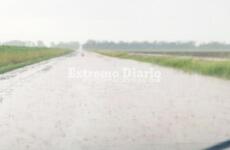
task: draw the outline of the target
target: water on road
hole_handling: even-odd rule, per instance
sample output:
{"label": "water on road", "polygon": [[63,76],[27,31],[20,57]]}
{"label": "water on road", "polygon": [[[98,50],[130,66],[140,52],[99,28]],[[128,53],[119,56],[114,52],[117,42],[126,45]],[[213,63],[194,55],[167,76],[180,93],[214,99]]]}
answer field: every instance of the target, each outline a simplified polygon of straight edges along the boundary
{"label": "water on road", "polygon": [[[199,150],[210,146],[216,143],[225,141],[230,139],[230,82],[224,80],[192,74],[189,74],[171,69],[138,62],[130,60],[125,60],[107,57],[92,53],[86,52],[84,56],[74,55],[57,58],[37,64],[26,67],[0,76],[0,149],[5,150],[119,150]],[[117,72],[121,73],[123,68],[134,68],[137,70],[146,70],[153,69],[161,72],[161,78],[160,82],[149,82],[147,77],[140,81],[133,80],[127,81],[119,80],[120,76],[113,80],[106,80],[103,78],[92,78],[88,77],[74,78],[70,76],[70,68],[76,68],[76,70]]]}

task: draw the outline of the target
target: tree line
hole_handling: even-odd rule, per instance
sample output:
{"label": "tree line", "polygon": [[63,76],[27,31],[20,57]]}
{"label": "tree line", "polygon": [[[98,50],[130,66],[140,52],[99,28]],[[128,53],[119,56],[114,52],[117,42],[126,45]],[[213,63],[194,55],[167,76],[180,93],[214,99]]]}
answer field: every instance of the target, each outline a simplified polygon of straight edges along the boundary
{"label": "tree line", "polygon": [[217,42],[213,42],[197,44],[197,43],[193,41],[185,42],[166,42],[162,41],[146,42],[127,42],[119,41],[121,42],[104,41],[100,41],[90,40],[83,44],[83,48],[87,50],[141,50],[145,51],[152,50],[230,50],[230,44],[226,43]]}
{"label": "tree line", "polygon": [[57,42],[59,43],[52,42],[48,44],[44,44],[46,43],[40,40],[36,42],[30,41],[25,41],[15,40],[11,40],[13,41],[0,42],[0,45],[7,46],[12,46],[29,47],[50,47],[59,48],[63,48],[78,49],[80,45],[79,42],[75,41],[69,42]]}

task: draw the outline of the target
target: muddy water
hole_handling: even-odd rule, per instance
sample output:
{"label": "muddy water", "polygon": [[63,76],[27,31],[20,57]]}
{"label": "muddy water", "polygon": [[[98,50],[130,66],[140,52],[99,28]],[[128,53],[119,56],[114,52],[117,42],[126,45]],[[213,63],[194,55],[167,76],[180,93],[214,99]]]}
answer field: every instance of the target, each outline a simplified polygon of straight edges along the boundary
{"label": "muddy water", "polygon": [[[64,57],[55,59],[20,69],[0,76],[0,146],[2,150],[104,150],[186,150],[202,149],[217,143],[230,139],[230,82],[223,80],[197,75],[193,75],[174,70],[128,60],[116,59],[98,55],[93,53],[85,53],[84,56],[75,55],[70,57]],[[153,69],[161,72],[161,82],[148,82],[147,78],[137,82],[136,80],[127,81],[119,80],[119,77],[114,80],[106,80],[102,78],[92,78],[88,77],[78,78],[71,78],[69,75],[69,68],[77,68],[77,70],[118,72],[121,73],[123,68],[134,68],[137,70],[146,70]]]}

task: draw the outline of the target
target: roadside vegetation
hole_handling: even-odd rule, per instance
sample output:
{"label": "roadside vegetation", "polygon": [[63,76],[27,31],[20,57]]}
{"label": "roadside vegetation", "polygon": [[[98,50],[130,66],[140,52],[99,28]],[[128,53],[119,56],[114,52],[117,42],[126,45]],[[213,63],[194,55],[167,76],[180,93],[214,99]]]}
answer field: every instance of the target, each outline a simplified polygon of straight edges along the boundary
{"label": "roadside vegetation", "polygon": [[204,59],[191,57],[186,57],[163,55],[149,55],[135,54],[126,52],[112,51],[95,51],[98,53],[108,56],[135,60],[143,62],[151,63],[174,68],[182,70],[186,72],[192,73],[192,72],[221,78],[230,80],[230,60],[220,60],[222,61]]}
{"label": "roadside vegetation", "polygon": [[55,57],[64,55],[69,53],[73,51],[69,49],[51,48],[31,47],[25,47],[5,46],[0,46],[0,74],[4,73],[8,71],[28,65],[39,62],[45,60]]}

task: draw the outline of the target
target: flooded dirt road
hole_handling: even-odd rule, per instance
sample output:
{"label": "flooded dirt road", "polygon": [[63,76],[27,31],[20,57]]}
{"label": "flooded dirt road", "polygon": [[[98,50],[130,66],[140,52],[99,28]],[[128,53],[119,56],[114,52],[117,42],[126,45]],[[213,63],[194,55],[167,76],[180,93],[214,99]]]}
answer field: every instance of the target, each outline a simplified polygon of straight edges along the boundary
{"label": "flooded dirt road", "polygon": [[[26,67],[0,76],[0,149],[3,150],[115,150],[190,150],[203,149],[219,142],[222,142],[230,139],[230,82],[224,80],[192,74],[188,74],[171,69],[133,61],[106,57],[93,53],[86,52],[84,57],[75,55],[57,58],[44,62]],[[74,69],[94,72],[103,71],[121,73],[123,68],[134,68],[137,70],[146,70],[153,69],[161,72],[160,82],[149,82],[148,78],[144,78],[140,81],[134,80],[120,80],[121,76],[118,76],[114,79],[110,80],[100,77],[78,77],[69,71]]]}

